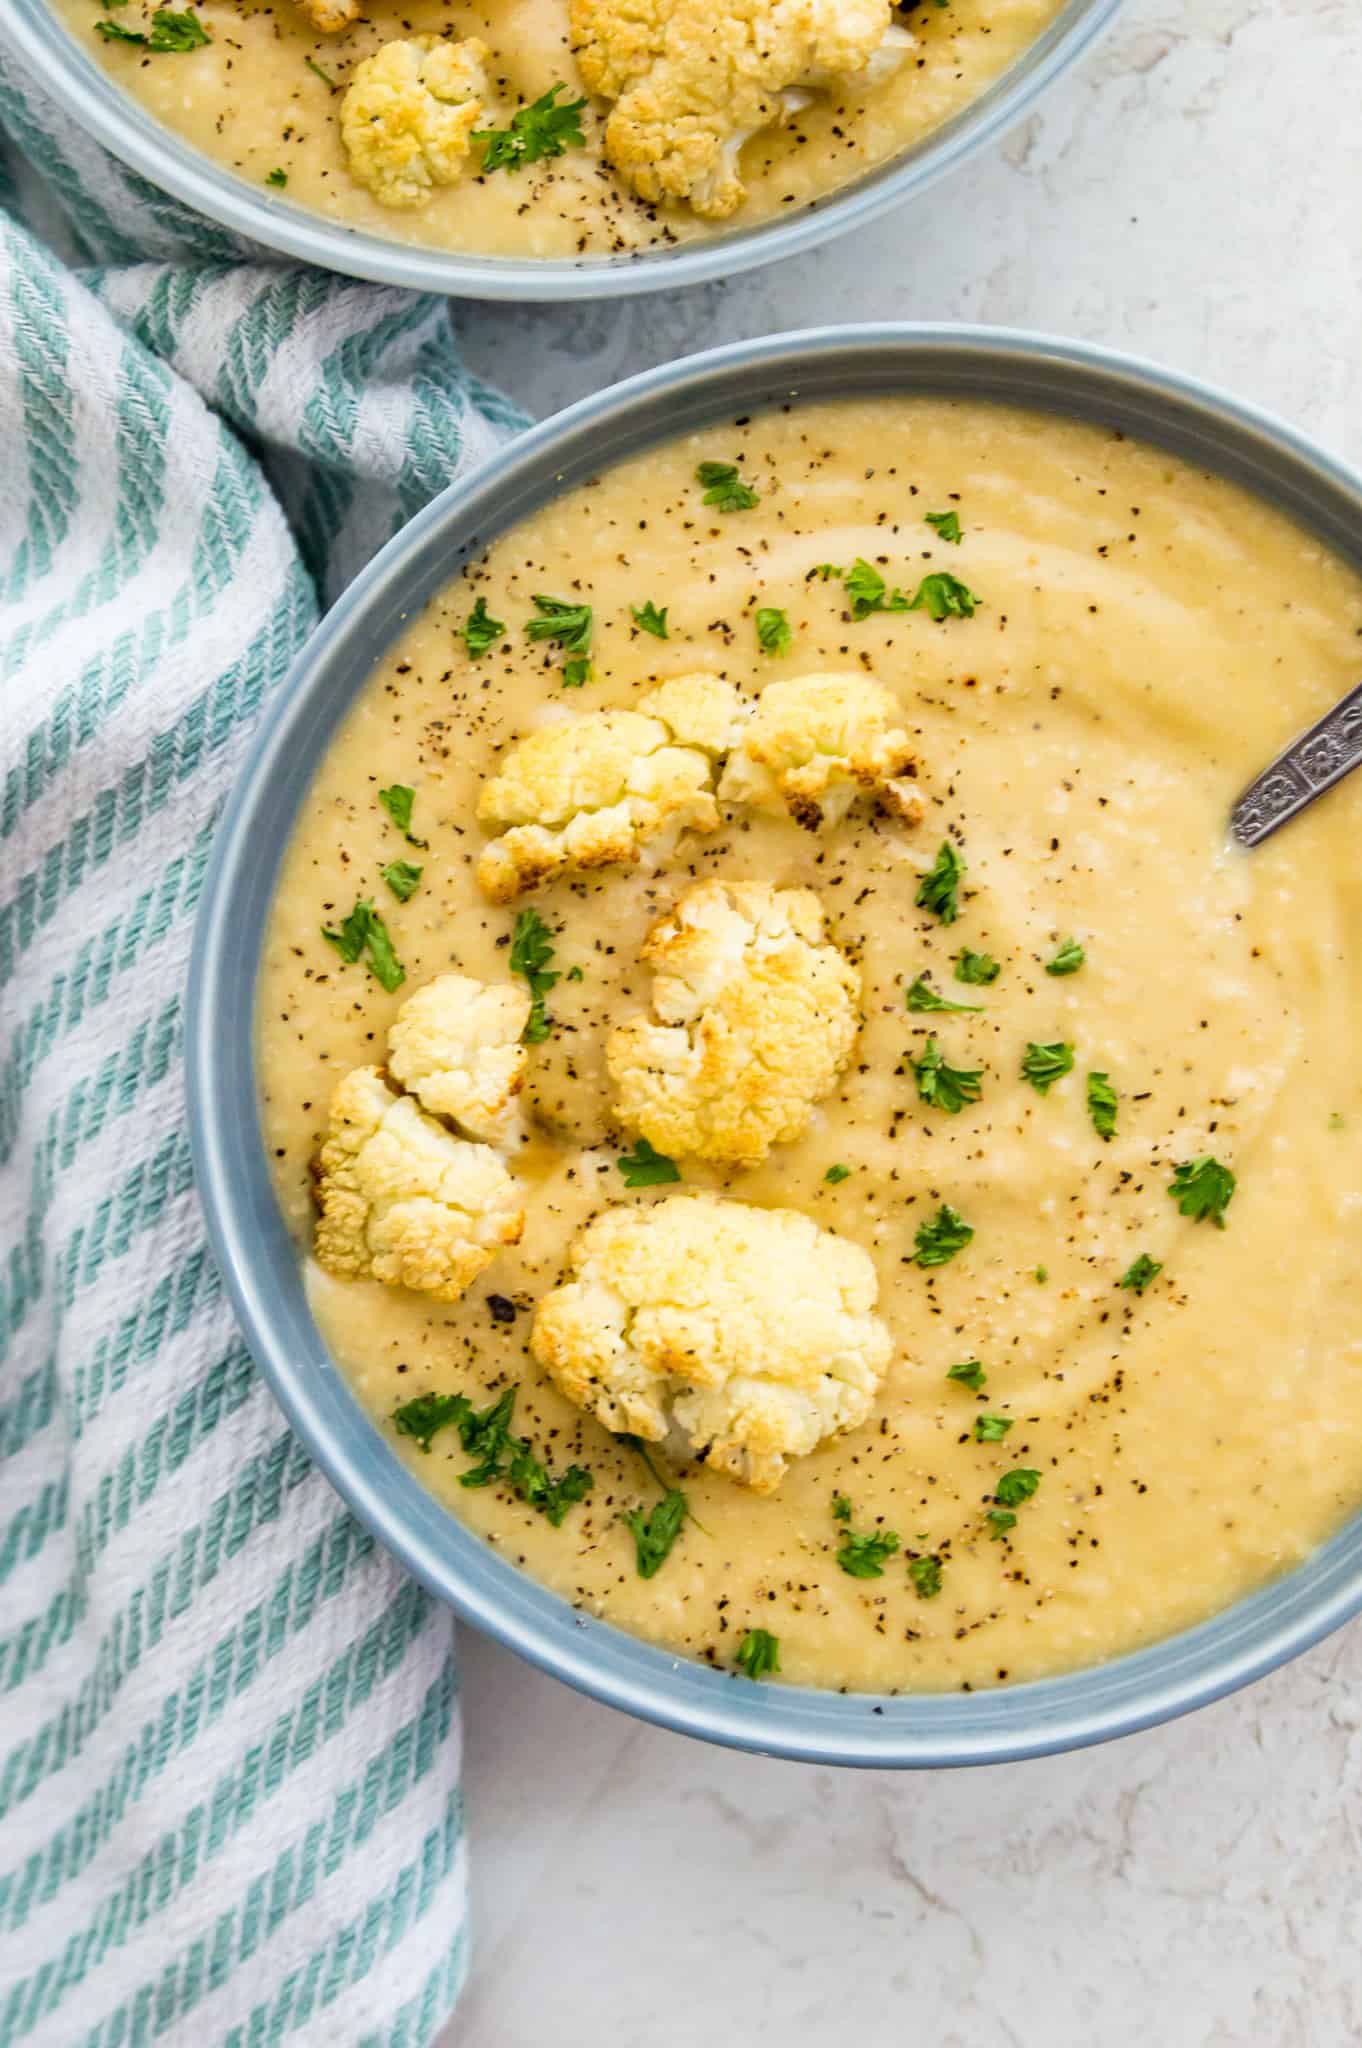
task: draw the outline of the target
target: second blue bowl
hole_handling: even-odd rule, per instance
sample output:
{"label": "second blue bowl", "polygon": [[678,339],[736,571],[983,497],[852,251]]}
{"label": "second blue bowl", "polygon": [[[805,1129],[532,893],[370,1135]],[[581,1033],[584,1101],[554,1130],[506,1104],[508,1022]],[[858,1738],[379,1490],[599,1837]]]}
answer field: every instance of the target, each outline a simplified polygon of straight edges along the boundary
{"label": "second blue bowl", "polygon": [[1121,0],[1069,0],[1046,30],[984,93],[935,131],[851,185],[787,216],[684,244],[629,256],[523,260],[421,248],[353,228],[290,203],[238,177],[161,124],[122,90],[73,37],[44,0],[0,0],[0,34],[45,91],[81,129],[147,179],[233,231],[291,257],[339,272],[392,285],[481,299],[547,301],[614,298],[719,279],[809,248],[874,220],[891,207],[924,191],[1018,120],[1050,82],[1072,65],[1115,13]]}

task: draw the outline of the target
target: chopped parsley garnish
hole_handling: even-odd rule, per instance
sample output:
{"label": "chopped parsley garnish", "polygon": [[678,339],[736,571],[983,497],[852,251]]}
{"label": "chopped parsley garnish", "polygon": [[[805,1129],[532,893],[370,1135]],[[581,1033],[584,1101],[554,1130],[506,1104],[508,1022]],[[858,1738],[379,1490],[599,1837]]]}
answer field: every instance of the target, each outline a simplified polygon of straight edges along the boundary
{"label": "chopped parsley garnish", "polygon": [[1001,1540],[1016,1527],[1018,1516],[1012,1511],[996,1508],[987,1509],[986,1518],[990,1526],[990,1536],[992,1540]]}
{"label": "chopped parsley garnish", "polygon": [[966,1070],[953,1068],[945,1061],[935,1038],[929,1036],[920,1059],[908,1061],[916,1079],[918,1097],[925,1104],[955,1114],[980,1097],[982,1070]]}
{"label": "chopped parsley garnish", "polygon": [[967,1386],[971,1391],[978,1392],[982,1390],[986,1382],[986,1374],[981,1362],[975,1359],[958,1362],[947,1370],[947,1379]]}
{"label": "chopped parsley garnish", "polygon": [[[556,1480],[525,1443],[523,1448],[512,1453],[508,1475],[512,1489],[530,1507],[536,1507],[552,1528],[558,1528],[569,1508],[584,1500],[592,1488],[592,1476],[583,1464],[570,1464]],[[516,1445],[516,1438],[509,1438]]]}
{"label": "chopped parsley garnish", "polygon": [[353,964],[363,958],[366,966],[386,991],[393,992],[405,979],[405,971],[395,953],[390,935],[382,917],[375,909],[372,899],[360,899],[339,927],[321,927],[322,936],[334,946],[346,964]]}
{"label": "chopped parsley garnish", "polygon": [[848,1528],[842,1534],[840,1546],[836,1553],[836,1561],[843,1571],[854,1578],[869,1579],[883,1577],[883,1563],[899,1549],[900,1539],[894,1532],[880,1531],[857,1535]]}
{"label": "chopped parsley garnish", "polygon": [[337,89],[336,81],[311,57],[305,57],[304,62],[306,67],[311,71],[333,92]]}
{"label": "chopped parsley garnish", "polygon": [[268,173],[264,181],[268,186],[278,189],[282,189],[288,185],[288,173],[281,168],[275,168]]}
{"label": "chopped parsley garnish", "polygon": [[896,588],[891,592],[883,576],[865,558],[857,557],[851,569],[844,574],[843,579],[853,619],[861,621],[879,612],[905,612],[911,607],[904,593]]}
{"label": "chopped parsley garnish", "polygon": [[997,1415],[982,1414],[976,1417],[973,1424],[973,1434],[976,1441],[983,1442],[1000,1442],[1007,1435],[1013,1426],[1013,1419]]}
{"label": "chopped parsley garnish", "polygon": [[[457,1427],[462,1448],[475,1462],[460,1477],[460,1484],[471,1489],[481,1489],[503,1475],[513,1444],[528,1452],[530,1447],[521,1440],[510,1436],[509,1427],[517,1389],[509,1388],[485,1410],[478,1411],[462,1396],[432,1397],[444,1403],[444,1412],[439,1420],[433,1420],[430,1410],[421,1414],[422,1450],[428,1452],[432,1435],[449,1422]],[[403,1431],[406,1409],[395,1410],[393,1420],[399,1431]]]}
{"label": "chopped parsley garnish", "polygon": [[953,510],[942,512],[929,512],[925,514],[925,522],[934,528],[941,540],[958,545],[963,537],[957,513]]}
{"label": "chopped parsley garnish", "polygon": [[213,39],[193,9],[189,7],[180,14],[174,14],[165,6],[158,6],[157,14],[152,14],[152,32],[147,37],[147,49],[175,49],[205,49]]}
{"label": "chopped parsley garnish", "polygon": [[1000,963],[988,953],[978,953],[966,948],[958,955],[954,969],[955,979],[967,985],[982,986],[990,985],[999,977]]}
{"label": "chopped parsley garnish", "polygon": [[474,1413],[470,1404],[465,1396],[430,1393],[412,1399],[395,1410],[391,1418],[399,1434],[411,1437],[425,1454],[429,1452],[434,1435],[450,1424]]}
{"label": "chopped parsley garnish", "polygon": [[[531,1446],[521,1439],[508,1435],[505,1441],[510,1460],[505,1470],[495,1476],[507,1478],[513,1490],[520,1498],[543,1514],[553,1527],[560,1526],[569,1508],[585,1497],[592,1487],[592,1474],[585,1468],[574,1464],[557,1477],[536,1457]],[[470,1484],[469,1474],[460,1483]]]}
{"label": "chopped parsley garnish", "polygon": [[1074,1051],[1072,1046],[1064,1042],[1045,1044],[1029,1042],[1022,1061],[1020,1074],[1044,1097],[1053,1084],[1072,1070],[1074,1063]]}
{"label": "chopped parsley garnish", "polygon": [[706,460],[698,465],[695,478],[705,487],[702,502],[726,513],[750,509],[759,502],[759,494],[740,479],[737,465]]}
{"label": "chopped parsley garnish", "polygon": [[668,607],[658,608],[650,599],[641,606],[630,606],[631,615],[639,629],[660,640],[667,640],[669,636],[667,618]]}
{"label": "chopped parsley garnish", "polygon": [[423,850],[428,846],[428,841],[413,836],[411,829],[415,792],[411,787],[396,784],[378,791],[378,801],[398,829],[403,832],[409,844]]}
{"label": "chopped parsley garnish", "polygon": [[656,1151],[646,1138],[639,1136],[632,1154],[621,1155],[617,1162],[627,1188],[634,1189],[676,1183],[681,1180],[680,1171],[672,1159]]}
{"label": "chopped parsley garnish", "polygon": [[948,572],[936,572],[923,578],[913,598],[906,608],[913,611],[926,609],[933,621],[940,622],[951,616],[971,618],[981,600],[968,586]]}
{"label": "chopped parsley garnish", "polygon": [[579,983],[585,979],[584,971],[579,963],[568,970],[565,978],[568,982]]}
{"label": "chopped parsley garnish", "polygon": [[563,674],[563,687],[568,688],[582,687],[594,678],[594,667],[589,657],[573,657],[565,663]]}
{"label": "chopped parsley garnish", "polygon": [[745,1632],[736,1654],[735,1665],[745,1676],[754,1681],[781,1670],[778,1639],[764,1629],[758,1628]]}
{"label": "chopped parsley garnish", "polygon": [[983,1006],[953,1003],[935,993],[920,973],[908,987],[905,994],[906,1008],[913,1013],[957,1013],[978,1014]]}
{"label": "chopped parsley garnish", "polygon": [[542,1512],[554,1528],[560,1526],[571,1506],[583,1499],[593,1486],[592,1473],[575,1464],[556,1477],[535,1454],[530,1442],[513,1434],[510,1427],[518,1388],[512,1387],[481,1412],[463,1395],[426,1394],[397,1408],[391,1418],[398,1433],[412,1438],[428,1454],[433,1437],[448,1425],[456,1426],[464,1452],[475,1462],[459,1481],[464,1487],[479,1488],[503,1479],[524,1502]]}
{"label": "chopped parsley garnish", "polygon": [[852,1171],[851,1167],[841,1164],[837,1164],[830,1167],[824,1175],[824,1179],[827,1184],[836,1185],[849,1178]]}
{"label": "chopped parsley garnish", "polygon": [[846,573],[843,566],[828,562],[824,562],[815,566],[811,574],[816,574],[821,580],[842,579]]}
{"label": "chopped parsley garnish", "polygon": [[1236,1189],[1236,1177],[1233,1172],[1211,1156],[1207,1155],[1176,1167],[1168,1191],[1175,1200],[1180,1213],[1194,1220],[1210,1219],[1219,1228],[1225,1228],[1224,1216]]}
{"label": "chopped parsley garnish", "polygon": [[525,1043],[541,1043],[549,1037],[553,1023],[546,1010],[546,997],[561,977],[550,965],[555,951],[555,938],[534,909],[524,909],[517,914],[511,945],[509,962],[511,973],[525,978],[531,998],[531,1010],[522,1036]]}
{"label": "chopped parsley garnish", "polygon": [[620,1517],[634,1536],[636,1548],[636,1565],[639,1576],[647,1580],[655,1575],[670,1553],[687,1518],[687,1506],[685,1493],[673,1487],[646,1515],[640,1510],[626,1511]]}
{"label": "chopped parsley garnish", "polygon": [[1053,958],[1045,966],[1045,974],[1055,977],[1063,977],[1075,973],[1084,965],[1086,957],[1084,945],[1076,938],[1071,936],[1061,945]]}
{"label": "chopped parsley garnish", "polygon": [[925,1599],[934,1597],[942,1591],[943,1577],[943,1568],[940,1560],[933,1556],[921,1556],[908,1561],[908,1577],[920,1597]]}
{"label": "chopped parsley garnish", "polygon": [[787,652],[792,644],[793,634],[785,611],[776,607],[761,607],[755,613],[755,624],[758,643],[764,653],[779,656]]}
{"label": "chopped parsley garnish", "polygon": [[1117,1283],[1119,1287],[1141,1295],[1163,1269],[1162,1262],[1156,1261],[1146,1253],[1140,1253]]}
{"label": "chopped parsley garnish", "polygon": [[1045,1265],[1041,1264],[1034,1269],[1033,1278],[1037,1284],[1045,1284],[1049,1279],[1048,1269]]}
{"label": "chopped parsley garnish", "polygon": [[481,168],[484,175],[500,169],[513,169],[564,154],[569,145],[582,146],[586,142],[579,118],[587,103],[585,97],[558,105],[558,95],[570,89],[560,81],[531,105],[518,109],[507,128],[472,132],[471,141],[485,145]]}
{"label": "chopped parsley garnish", "polygon": [[398,900],[405,903],[415,893],[423,873],[423,867],[403,860],[390,863],[381,870],[381,877]]}
{"label": "chopped parsley garnish", "polygon": [[1042,1474],[1034,1468],[1014,1468],[1001,1476],[996,1485],[994,1498],[1003,1508],[1014,1508],[1033,1497],[1041,1482]]}
{"label": "chopped parsley garnish", "polygon": [[[665,1496],[646,1519],[640,1512],[621,1517],[627,1522],[640,1524],[645,1532],[644,1539],[652,1555],[652,1545],[662,1545],[650,1569],[639,1568],[642,1576],[651,1577],[671,1549],[681,1525],[688,1520],[705,1534],[710,1534],[691,1512],[687,1495],[659,1470],[645,1440],[631,1433],[622,1433],[619,1440],[637,1454],[652,1479]],[[673,1516],[678,1517],[676,1530],[668,1534]]]}
{"label": "chopped parsley garnish", "polygon": [[914,1258],[921,1267],[928,1268],[940,1266],[948,1262],[972,1241],[974,1230],[950,1204],[942,1203],[935,1217],[919,1224],[915,1236]]}
{"label": "chopped parsley garnish", "polygon": [[848,1495],[838,1493],[833,1496],[831,1511],[834,1518],[843,1522],[849,1522],[852,1514],[852,1504]]}
{"label": "chopped parsley garnish", "polygon": [[175,12],[164,6],[153,12],[146,32],[131,30],[111,20],[101,20],[95,23],[95,30],[103,39],[145,45],[150,54],[185,53],[210,45],[212,37],[193,11]]}
{"label": "chopped parsley garnish", "polygon": [[1095,1130],[1106,1141],[1114,1135],[1117,1123],[1118,1097],[1106,1073],[1094,1071],[1087,1076],[1086,1098],[1089,1114]]}
{"label": "chopped parsley garnish", "polygon": [[484,596],[479,595],[469,616],[460,631],[465,643],[469,656],[476,659],[485,654],[506,631],[505,623],[490,616]]}
{"label": "chopped parsley garnish", "polygon": [[958,891],[965,869],[965,862],[950,840],[943,840],[932,867],[921,879],[915,897],[915,904],[935,915],[945,924],[953,923],[959,917]]}
{"label": "chopped parsley garnish", "polygon": [[567,654],[584,655],[590,652],[593,629],[593,606],[534,593],[533,602],[540,616],[527,621],[524,630],[530,639],[555,641]]}

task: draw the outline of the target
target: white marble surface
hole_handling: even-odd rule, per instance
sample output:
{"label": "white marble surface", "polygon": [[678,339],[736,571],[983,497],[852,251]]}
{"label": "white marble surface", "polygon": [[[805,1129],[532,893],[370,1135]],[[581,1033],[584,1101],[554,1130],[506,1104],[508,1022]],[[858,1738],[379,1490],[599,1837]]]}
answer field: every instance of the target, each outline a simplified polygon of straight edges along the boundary
{"label": "white marble surface", "polygon": [[[635,1725],[540,1677],[485,1642],[465,1636],[468,1780],[478,1945],[474,1976],[448,2048],[691,2048],[698,2042],[882,2048],[1353,2048],[1362,2040],[1362,1971],[1357,1940],[1362,1887],[1362,1626],[1251,1691],[1189,1720],[1096,1752],[997,1770],[898,1778],[751,1761]],[[484,308],[464,318],[470,356],[542,413],[640,367],[726,339],[847,317],[976,319],[1100,339],[1205,374],[1293,418],[1361,462],[1362,40],[1355,0],[1131,0],[1109,37],[1023,126],[959,177],[869,230],[797,262],[667,300],[570,309]]]}

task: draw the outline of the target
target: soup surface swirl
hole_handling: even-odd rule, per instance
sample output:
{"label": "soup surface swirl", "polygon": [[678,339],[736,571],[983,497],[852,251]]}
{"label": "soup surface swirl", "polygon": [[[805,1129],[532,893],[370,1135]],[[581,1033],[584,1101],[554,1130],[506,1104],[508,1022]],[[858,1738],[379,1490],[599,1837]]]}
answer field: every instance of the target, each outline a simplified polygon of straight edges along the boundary
{"label": "soup surface swirl", "polygon": [[[554,1468],[588,1467],[592,1489],[556,1526],[500,1484],[470,1491],[456,1430],[398,1446],[422,1481],[503,1555],[576,1604],[668,1648],[730,1668],[749,1630],[778,1638],[782,1682],[877,1691],[952,1690],[1033,1678],[1104,1660],[1202,1619],[1305,1557],[1362,1497],[1362,1101],[1350,1027],[1362,1001],[1361,787],[1351,782],[1251,857],[1226,843],[1227,809],[1248,776],[1357,678],[1362,586],[1348,567],[1266,505],[1154,448],[1085,425],[978,404],[914,398],[772,410],[666,444],[563,496],[497,541],[402,634],[324,759],[283,865],[263,963],[259,1018],[264,1123],[281,1203],[306,1259],[313,1225],[310,1173],[339,1076],[384,1056],[385,1033],[404,996],[442,972],[504,981],[517,909],[532,903],[555,944],[550,1035],[529,1050],[526,1232],[454,1305],[310,1270],[311,1302],[330,1347],[376,1423],[422,1392],[517,1393],[515,1427]],[[569,1243],[600,1209],[703,1189],[804,1214],[871,1253],[894,1350],[870,1421],[796,1462],[766,1498],[700,1466],[670,1467],[692,1511],[659,1571],[642,1578],[625,1515],[662,1498],[636,1453],[554,1390],[528,1351],[534,1304],[562,1280]],[[915,826],[864,803],[820,832],[739,806],[663,860],[558,877],[518,904],[493,905],[476,883],[478,793],[507,744],[548,722],[634,701],[660,677],[721,673],[753,695],[769,680],[827,670],[868,674],[895,694],[915,746],[924,818]],[[691,882],[711,876],[812,888],[862,981],[863,1023],[849,1065],[800,1138],[751,1168],[681,1162],[682,1188],[628,1189],[604,1060],[609,1030],[648,1005],[644,936]],[[880,609],[855,619],[845,576],[859,558],[905,595],[946,574],[973,594],[972,616]],[[378,904],[407,976],[392,994],[321,938],[362,897]],[[593,607],[592,679],[567,689],[563,649],[524,633],[541,593]],[[1180,1213],[1173,1176],[1209,1156],[1236,1176],[1222,1221]],[[953,1112],[920,1093],[929,1040],[952,1069],[978,1074],[977,1095]],[[944,843],[965,861],[953,923],[915,900]],[[944,1265],[923,1266],[916,1233],[948,1204],[974,1234]],[[702,503],[701,461],[734,463],[757,503],[728,513]],[[838,1560],[847,1533],[896,1536],[878,1577],[852,1577]],[[460,633],[478,599],[507,630],[474,659]],[[412,851],[377,799],[392,784],[413,788]],[[385,889],[381,869],[403,856],[423,870],[406,902]],[[1061,1046],[1073,1062],[1041,1091],[1031,1049]],[[762,651],[756,612],[783,612],[789,646]],[[916,981],[967,1009],[911,1010],[905,992]],[[1018,1469],[1040,1475],[1023,1499],[999,1482]],[[667,611],[665,640],[636,623],[645,607]],[[1159,1269],[1143,1288],[1121,1284],[1140,1260]]]}

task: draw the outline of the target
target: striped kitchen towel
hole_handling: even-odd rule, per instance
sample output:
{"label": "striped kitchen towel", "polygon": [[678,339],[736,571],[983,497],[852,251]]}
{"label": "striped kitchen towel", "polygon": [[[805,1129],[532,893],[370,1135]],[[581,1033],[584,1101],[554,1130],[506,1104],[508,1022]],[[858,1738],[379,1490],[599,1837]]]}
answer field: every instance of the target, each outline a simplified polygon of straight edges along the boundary
{"label": "striped kitchen towel", "polygon": [[437,2034],[459,1988],[467,1955],[456,1668],[450,1622],[350,1518],[285,1427],[233,1327],[204,1239],[190,1176],[180,1069],[183,987],[192,920],[217,817],[257,716],[333,592],[402,519],[523,421],[461,367],[443,305],[282,265],[173,204],[95,149],[0,58],[0,2045],[133,2048],[156,2041],[206,2048],[420,2048]]}

